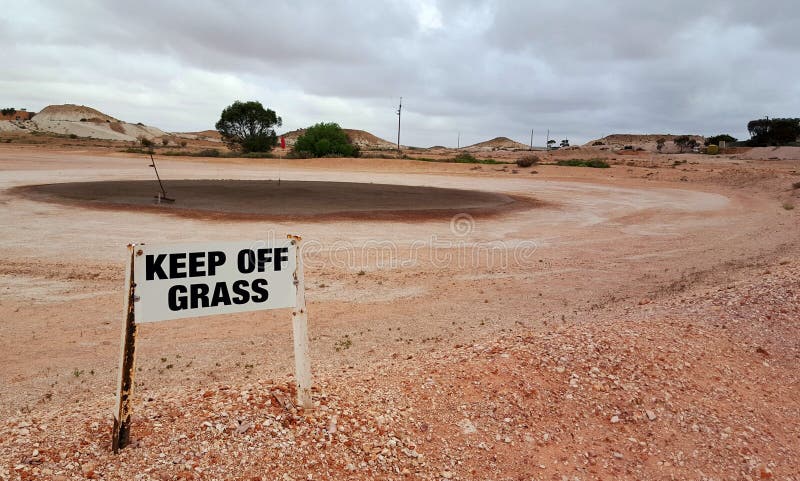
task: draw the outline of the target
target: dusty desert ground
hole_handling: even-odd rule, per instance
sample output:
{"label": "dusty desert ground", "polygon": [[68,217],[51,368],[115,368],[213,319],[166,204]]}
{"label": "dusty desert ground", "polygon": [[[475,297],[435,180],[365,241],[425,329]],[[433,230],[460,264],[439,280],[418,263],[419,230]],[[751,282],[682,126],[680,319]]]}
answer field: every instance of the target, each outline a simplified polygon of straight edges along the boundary
{"label": "dusty desert ground", "polygon": [[[260,218],[175,215],[151,206],[101,206],[21,195],[22,186],[74,182],[121,181],[154,181],[148,158],[96,149],[0,146],[0,479],[261,479],[265,480],[374,479],[556,480],[625,479],[800,479],[800,188],[800,161],[743,153],[731,156],[631,154],[615,158],[611,169],[450,164],[391,159],[254,160],[178,158],[158,159],[168,190],[170,180],[219,179],[301,181],[350,182],[486,191],[485,197],[528,199],[526,207],[461,215],[459,196],[420,217],[404,211],[394,216],[304,217],[287,212]],[[273,311],[145,324],[139,330],[133,445],[115,456],[110,451],[111,412],[116,390],[126,244],[281,238],[288,233],[302,235],[310,247],[305,257],[317,409],[309,413],[292,408],[291,325],[287,311]]]}

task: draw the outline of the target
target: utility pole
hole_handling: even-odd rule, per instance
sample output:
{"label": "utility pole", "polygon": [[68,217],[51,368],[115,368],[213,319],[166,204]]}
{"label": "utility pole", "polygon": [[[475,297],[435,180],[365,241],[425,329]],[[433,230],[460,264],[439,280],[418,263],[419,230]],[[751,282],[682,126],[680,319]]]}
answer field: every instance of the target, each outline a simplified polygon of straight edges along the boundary
{"label": "utility pole", "polygon": [[460,150],[460,130],[458,133],[457,150]]}
{"label": "utility pole", "polygon": [[546,146],[546,150],[550,151],[550,147],[549,139],[550,141],[549,134],[550,136],[550,131],[548,128],[547,133]]}
{"label": "utility pole", "polygon": [[402,97],[400,97],[400,102],[397,110],[398,120],[398,125],[397,146],[397,150],[400,151],[400,135],[401,121],[402,101]]}
{"label": "utility pole", "polygon": [[530,144],[530,148],[529,150],[533,151],[533,143],[534,131],[532,128],[531,133]]}

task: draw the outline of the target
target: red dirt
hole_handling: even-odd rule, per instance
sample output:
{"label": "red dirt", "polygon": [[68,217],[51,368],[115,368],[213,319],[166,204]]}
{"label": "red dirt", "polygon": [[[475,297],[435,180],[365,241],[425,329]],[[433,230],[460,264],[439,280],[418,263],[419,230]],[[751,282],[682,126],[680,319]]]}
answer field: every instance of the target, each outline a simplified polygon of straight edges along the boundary
{"label": "red dirt", "polygon": [[[0,146],[0,244],[4,259],[0,269],[0,478],[5,479],[365,479],[654,479],[800,479],[800,323],[800,217],[797,161],[749,160],[728,156],[636,154],[622,159],[609,152],[610,170],[540,165],[524,169],[379,159],[246,160],[163,159],[158,164],[165,179],[268,179],[280,170],[283,179],[430,186],[536,197],[549,205],[474,220],[461,229],[453,219],[402,220],[286,219],[250,222],[171,217],[145,212],[86,209],[25,199],[8,192],[13,187],[46,183],[152,179],[146,160],[139,157]],[[141,325],[139,335],[133,445],[116,457],[109,452],[110,415],[117,373],[125,244],[132,241],[171,242],[255,239],[295,232],[320,247],[306,255],[306,281],[317,409],[305,414],[285,402],[292,397],[291,325],[288,312],[272,311]],[[541,155],[545,164],[564,156],[594,155],[591,148]],[[533,243],[535,250],[512,256],[524,243]],[[369,248],[374,242],[394,247],[386,252]]]}

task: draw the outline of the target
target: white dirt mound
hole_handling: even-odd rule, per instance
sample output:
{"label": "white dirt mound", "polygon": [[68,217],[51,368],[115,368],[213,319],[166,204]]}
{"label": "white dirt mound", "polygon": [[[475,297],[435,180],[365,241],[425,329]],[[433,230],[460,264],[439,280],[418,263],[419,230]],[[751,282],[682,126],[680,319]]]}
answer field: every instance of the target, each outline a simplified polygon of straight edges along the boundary
{"label": "white dirt mound", "polygon": [[108,140],[134,141],[141,137],[152,139],[167,135],[167,133],[157,128],[139,124],[131,124],[117,119],[90,107],[68,104],[63,105],[52,105],[45,108],[29,121],[6,121],[0,122],[0,131],[38,131]]}
{"label": "white dirt mound", "polygon": [[496,137],[496,138],[469,146],[464,148],[464,150],[471,151],[483,151],[506,150],[528,150],[529,146],[505,137]]}
{"label": "white dirt mound", "polygon": [[[664,139],[665,143],[662,149],[662,153],[674,153],[680,150],[674,143],[674,139],[680,135],[666,134],[613,134],[605,137],[587,142],[583,147],[622,149],[629,146],[635,149],[642,149],[653,152],[657,152],[657,144],[659,139]],[[689,135],[689,137],[697,141],[701,147],[706,139],[702,136],[696,135]]]}

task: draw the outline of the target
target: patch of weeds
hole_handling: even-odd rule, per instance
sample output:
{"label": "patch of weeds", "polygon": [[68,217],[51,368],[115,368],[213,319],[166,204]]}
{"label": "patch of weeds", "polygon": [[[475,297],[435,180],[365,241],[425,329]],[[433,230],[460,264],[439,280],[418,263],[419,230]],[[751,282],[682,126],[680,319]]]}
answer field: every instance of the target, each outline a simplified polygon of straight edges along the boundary
{"label": "patch of weeds", "polygon": [[363,270],[361,270],[356,274],[359,276],[363,276],[367,273]]}
{"label": "patch of weeds", "polygon": [[509,164],[510,162],[499,161],[491,158],[485,158],[483,159],[475,157],[469,153],[463,152],[452,158],[441,158],[437,159],[421,157],[403,157],[412,160],[431,162],[455,163],[478,164]]}
{"label": "patch of weeds", "polygon": [[563,166],[583,167],[598,168],[609,168],[610,166],[607,162],[601,159],[591,159],[587,160],[581,159],[570,159],[566,160],[559,160],[556,165]]}
{"label": "patch of weeds", "polygon": [[352,346],[352,341],[349,336],[350,335],[345,334],[343,338],[337,341],[334,346],[335,351],[338,352],[348,349]]}
{"label": "patch of weeds", "polygon": [[75,368],[72,373],[73,376],[77,378],[84,374],[84,370],[80,370],[76,368]]}
{"label": "patch of weeds", "polygon": [[794,210],[794,205],[788,202],[785,202],[782,207],[786,210],[789,211]]}

